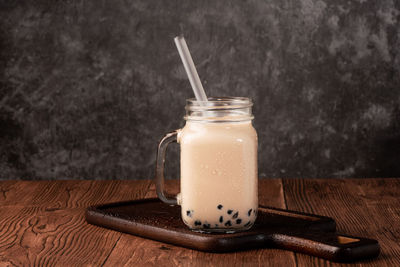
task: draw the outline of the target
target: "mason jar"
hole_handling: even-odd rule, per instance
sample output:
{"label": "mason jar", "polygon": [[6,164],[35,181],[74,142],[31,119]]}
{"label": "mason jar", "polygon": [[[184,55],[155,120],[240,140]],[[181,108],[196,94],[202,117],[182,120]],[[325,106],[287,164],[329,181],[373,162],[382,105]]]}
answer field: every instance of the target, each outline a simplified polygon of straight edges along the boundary
{"label": "mason jar", "polygon": [[[157,159],[156,182],[157,193],[160,199],[169,204],[179,204],[181,208],[181,216],[184,223],[192,230],[211,232],[235,232],[249,229],[255,222],[258,207],[257,134],[252,124],[252,102],[249,98],[237,97],[220,97],[218,98],[211,98],[207,101],[187,100],[185,119],[186,123],[184,127],[166,135],[160,142]],[[180,186],[180,192],[175,198],[168,197],[163,190],[165,152],[168,144],[174,141],[180,144],[180,167],[181,171]]]}

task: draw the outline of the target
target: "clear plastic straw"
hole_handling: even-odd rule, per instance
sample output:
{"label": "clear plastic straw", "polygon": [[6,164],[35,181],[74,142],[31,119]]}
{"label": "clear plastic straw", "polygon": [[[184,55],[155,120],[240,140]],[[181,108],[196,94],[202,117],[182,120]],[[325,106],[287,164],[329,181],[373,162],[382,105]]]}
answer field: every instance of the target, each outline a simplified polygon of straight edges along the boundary
{"label": "clear plastic straw", "polygon": [[178,36],[174,38],[174,40],[176,45],[180,56],[182,61],[188,77],[193,90],[197,101],[208,101],[203,87],[199,77],[192,58],[189,50],[185,40],[183,36]]}

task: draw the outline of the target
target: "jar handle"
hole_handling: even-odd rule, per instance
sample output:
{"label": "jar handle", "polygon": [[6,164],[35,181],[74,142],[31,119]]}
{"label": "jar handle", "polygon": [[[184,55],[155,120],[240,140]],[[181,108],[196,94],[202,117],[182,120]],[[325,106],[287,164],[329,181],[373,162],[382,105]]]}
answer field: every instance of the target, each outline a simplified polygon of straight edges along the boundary
{"label": "jar handle", "polygon": [[178,204],[176,196],[172,196],[164,192],[164,182],[165,178],[164,176],[165,160],[166,152],[168,145],[172,142],[177,142],[177,136],[179,130],[174,130],[176,131],[167,134],[162,138],[158,146],[157,156],[156,163],[156,173],[155,178],[156,188],[156,192],[159,199],[167,204],[174,205]]}

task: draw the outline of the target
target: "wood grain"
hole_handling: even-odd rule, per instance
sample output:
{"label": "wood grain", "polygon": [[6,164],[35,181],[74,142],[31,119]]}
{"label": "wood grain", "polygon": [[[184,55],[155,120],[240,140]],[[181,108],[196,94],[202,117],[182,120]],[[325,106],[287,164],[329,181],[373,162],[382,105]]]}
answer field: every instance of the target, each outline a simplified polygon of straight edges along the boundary
{"label": "wood grain", "polygon": [[[86,224],[83,217],[85,208],[92,205],[156,196],[154,185],[149,181],[2,181],[0,185],[0,266],[143,266],[147,265],[200,266],[347,266],[291,252],[271,249],[254,250],[227,254],[210,254],[173,246]],[[327,180],[297,179],[289,180],[271,179],[260,181],[260,204],[325,215],[335,218],[340,232],[379,239],[382,249],[382,255],[376,260],[359,263],[350,266],[400,266],[400,204],[399,200],[400,180],[394,179]],[[167,189],[176,194],[179,190],[178,181],[167,181]]]}
{"label": "wood grain", "polygon": [[[337,223],[338,232],[347,233],[375,239],[379,241],[381,248],[381,255],[376,259],[355,264],[350,266],[400,266],[400,248],[399,244],[400,236],[400,180],[396,179],[300,179],[289,179],[284,181],[284,188],[288,209],[303,211],[328,216],[334,218]],[[296,254],[296,260],[299,266],[344,266],[346,265],[331,262],[301,254]]]}
{"label": "wood grain", "polygon": [[[106,262],[105,266],[118,266],[122,265],[131,266],[137,266],[138,264],[149,265],[156,265],[156,263],[161,263],[166,266],[245,266],[295,266],[294,253],[275,249],[267,249],[253,250],[242,252],[218,254],[201,252],[183,248],[137,237],[127,234],[123,234],[112,253]],[[268,180],[260,180],[259,190],[260,200],[260,204],[272,206],[281,208],[285,208],[282,188],[282,183],[280,179],[270,179]],[[167,181],[166,186],[168,192],[173,193],[179,192],[179,185],[178,181]],[[153,184],[146,195],[146,197],[156,197],[155,187]]]}
{"label": "wood grain", "polygon": [[117,232],[90,225],[85,222],[84,215],[85,208],[89,205],[98,204],[109,201],[127,200],[144,197],[150,184],[149,181],[134,182],[130,181],[42,181],[38,182],[0,182],[0,190],[0,205],[0,266],[99,266],[104,263],[122,234]]}
{"label": "wood grain", "polygon": [[143,196],[143,189],[146,192],[151,183],[149,180],[129,181],[114,180],[88,181],[67,180],[65,181],[8,181],[0,182],[0,203],[4,206],[45,206],[50,209],[55,209],[69,207],[85,207],[108,202],[128,200],[136,199]]}
{"label": "wood grain", "polygon": [[114,232],[103,229],[98,229],[94,227],[82,227],[86,225],[82,208],[73,208],[66,210],[49,211],[35,207],[21,208],[20,209],[7,207],[8,208],[0,208],[1,213],[9,214],[9,220],[2,218],[1,223],[2,227],[0,233],[0,265],[6,265],[7,262],[12,266],[44,266],[61,265],[68,266],[72,263],[80,266],[90,264],[99,265],[105,260],[106,252],[111,250],[113,244],[117,241],[120,235]]}

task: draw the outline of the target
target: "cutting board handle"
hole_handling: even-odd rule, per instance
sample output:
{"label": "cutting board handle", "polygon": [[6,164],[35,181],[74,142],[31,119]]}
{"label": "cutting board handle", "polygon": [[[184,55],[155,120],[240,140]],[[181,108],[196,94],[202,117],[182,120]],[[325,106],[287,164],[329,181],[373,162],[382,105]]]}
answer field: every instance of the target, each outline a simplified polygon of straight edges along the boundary
{"label": "cutting board handle", "polygon": [[299,233],[289,233],[279,234],[281,233],[274,234],[272,238],[274,245],[279,248],[307,254],[338,262],[350,262],[375,257],[379,255],[380,251],[379,243],[375,240],[344,235],[336,234],[338,233],[316,232],[309,233],[301,232]]}

